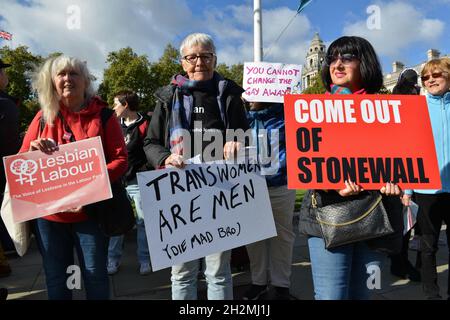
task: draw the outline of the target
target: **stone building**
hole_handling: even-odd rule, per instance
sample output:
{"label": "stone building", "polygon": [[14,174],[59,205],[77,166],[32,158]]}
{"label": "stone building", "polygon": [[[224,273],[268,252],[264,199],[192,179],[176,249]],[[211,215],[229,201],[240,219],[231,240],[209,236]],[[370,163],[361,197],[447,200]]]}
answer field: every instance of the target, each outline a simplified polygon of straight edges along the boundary
{"label": "stone building", "polygon": [[312,40],[306,56],[306,62],[303,66],[302,71],[302,91],[306,89],[311,83],[312,79],[319,73],[320,67],[324,60],[326,52],[326,48],[318,33],[316,32]]}
{"label": "stone building", "polygon": [[[385,87],[392,92],[393,89],[396,84],[399,77],[402,71],[407,68],[402,62],[396,61],[392,65],[392,72],[385,74],[383,78],[383,82]],[[411,67],[407,67],[414,69],[419,75],[425,63],[433,59],[436,59],[442,57],[450,57],[450,55],[441,56],[439,51],[435,49],[429,49],[427,52],[427,60],[421,63]],[[420,77],[419,79],[419,85],[421,85]],[[423,93],[423,88],[422,91]]]}

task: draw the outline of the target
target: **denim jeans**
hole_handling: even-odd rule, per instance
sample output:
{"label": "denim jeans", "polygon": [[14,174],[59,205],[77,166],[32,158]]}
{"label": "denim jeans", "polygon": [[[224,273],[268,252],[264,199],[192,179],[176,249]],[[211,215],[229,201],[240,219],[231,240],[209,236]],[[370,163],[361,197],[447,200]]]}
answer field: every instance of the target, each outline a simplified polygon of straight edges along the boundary
{"label": "denim jeans", "polygon": [[384,258],[383,254],[377,252],[369,249],[367,245],[363,242],[341,246],[329,250],[325,249],[324,239],[316,237],[310,237],[308,241],[315,295],[315,300],[368,300],[370,297],[370,290],[367,282],[369,278],[368,266],[374,265],[381,269],[381,263]]}
{"label": "denim jeans", "polygon": [[[145,229],[143,212],[140,194],[137,182],[137,180],[133,180],[127,185],[126,190],[129,197],[131,198],[135,205],[136,213],[137,239],[137,253],[138,259],[140,264],[146,263],[150,263],[149,251]],[[121,258],[123,250],[123,245],[124,235],[121,236],[111,237],[109,241],[108,260],[112,262],[119,262]]]}
{"label": "denim jeans", "polygon": [[[207,296],[208,300],[233,300],[233,287],[230,263],[231,251],[225,251],[206,256],[204,259],[206,267],[204,274],[207,282]],[[172,267],[172,300],[197,300],[197,281],[200,263],[198,259],[178,265]]]}
{"label": "denim jeans", "polygon": [[68,289],[67,284],[68,277],[73,274],[66,273],[68,267],[75,264],[73,250],[75,246],[77,254],[82,277],[84,282],[87,300],[109,299],[109,281],[106,268],[107,252],[107,244],[108,238],[103,235],[96,222],[89,220],[77,223],[61,223],[49,221],[41,218],[36,220],[36,235],[39,249],[42,255],[47,287],[48,297],[51,300],[68,300],[72,299],[72,291]]}

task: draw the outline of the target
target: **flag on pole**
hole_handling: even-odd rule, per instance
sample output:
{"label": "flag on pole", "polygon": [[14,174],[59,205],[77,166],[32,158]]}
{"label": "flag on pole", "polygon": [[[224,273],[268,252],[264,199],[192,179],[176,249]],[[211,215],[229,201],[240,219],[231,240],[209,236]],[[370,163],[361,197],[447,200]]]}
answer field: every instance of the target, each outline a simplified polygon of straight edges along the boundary
{"label": "flag on pole", "polygon": [[1,30],[0,31],[0,38],[2,38],[6,40],[12,40],[12,34],[8,32]]}
{"label": "flag on pole", "polygon": [[297,10],[297,13],[299,13],[313,0],[301,0],[300,4]]}

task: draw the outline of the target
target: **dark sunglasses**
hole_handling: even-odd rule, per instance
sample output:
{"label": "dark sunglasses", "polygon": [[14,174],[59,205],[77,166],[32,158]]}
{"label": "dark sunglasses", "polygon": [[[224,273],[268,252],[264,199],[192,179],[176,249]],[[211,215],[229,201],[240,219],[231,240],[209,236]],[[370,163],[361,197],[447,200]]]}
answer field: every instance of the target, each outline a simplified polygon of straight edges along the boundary
{"label": "dark sunglasses", "polygon": [[345,53],[345,54],[334,56],[331,55],[327,56],[325,62],[326,60],[327,65],[330,65],[335,64],[339,58],[344,65],[348,65],[354,61],[359,59],[357,56],[349,53]]}
{"label": "dark sunglasses", "polygon": [[424,82],[428,81],[430,78],[430,77],[434,78],[434,79],[443,77],[444,74],[448,74],[445,72],[434,72],[436,73],[432,73],[428,75],[422,76],[421,77],[421,81]]}

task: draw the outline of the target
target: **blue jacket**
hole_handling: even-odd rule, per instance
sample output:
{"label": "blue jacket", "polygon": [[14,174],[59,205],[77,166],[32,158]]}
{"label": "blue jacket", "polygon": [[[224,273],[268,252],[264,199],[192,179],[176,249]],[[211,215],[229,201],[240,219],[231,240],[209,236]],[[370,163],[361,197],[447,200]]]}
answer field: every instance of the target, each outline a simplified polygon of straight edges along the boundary
{"label": "blue jacket", "polygon": [[[253,135],[253,144],[256,148],[259,159],[262,165],[262,173],[266,175],[266,180],[269,187],[275,186],[287,185],[286,159],[285,125],[284,118],[284,108],[282,103],[275,103],[271,106],[263,110],[253,111],[248,111],[247,116]],[[268,156],[272,157],[270,163],[263,164],[268,161],[263,159]],[[266,137],[263,137],[264,133],[264,128],[267,132]],[[276,129],[278,132],[278,140],[276,134]],[[271,139],[277,139],[279,142],[273,140]]]}
{"label": "blue jacket", "polygon": [[443,96],[435,96],[428,94],[426,95],[429,114],[432,128],[440,174],[442,184],[442,188],[439,190],[414,190],[414,192],[425,194],[450,193],[450,92],[446,92]]}

